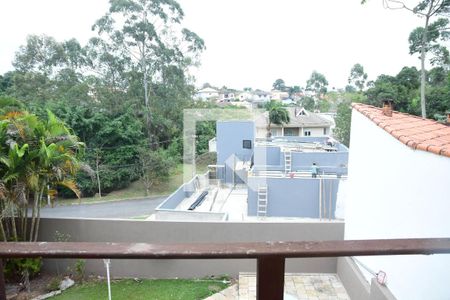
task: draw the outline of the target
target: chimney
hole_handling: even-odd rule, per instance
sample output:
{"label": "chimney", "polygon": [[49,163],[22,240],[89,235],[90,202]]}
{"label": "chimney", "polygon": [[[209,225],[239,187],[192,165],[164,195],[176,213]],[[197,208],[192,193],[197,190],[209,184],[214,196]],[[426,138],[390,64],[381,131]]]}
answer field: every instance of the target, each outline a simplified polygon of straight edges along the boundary
{"label": "chimney", "polygon": [[385,116],[392,117],[393,107],[393,101],[388,99],[384,100],[383,101],[383,113]]}

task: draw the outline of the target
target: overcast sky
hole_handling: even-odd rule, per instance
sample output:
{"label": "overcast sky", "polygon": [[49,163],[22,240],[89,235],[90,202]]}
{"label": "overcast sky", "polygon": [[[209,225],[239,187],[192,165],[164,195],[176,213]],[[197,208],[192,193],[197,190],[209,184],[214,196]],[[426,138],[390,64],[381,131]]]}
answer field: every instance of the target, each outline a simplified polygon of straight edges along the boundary
{"label": "overcast sky", "polygon": [[[395,75],[404,66],[419,66],[419,59],[408,54],[408,35],[416,27],[422,25],[422,20],[414,16],[409,11],[383,9],[381,0],[373,0],[362,6],[358,0],[179,0],[185,14],[184,25],[204,38],[207,48],[201,59],[202,66],[193,71],[198,86],[206,82],[219,86],[236,88],[251,87],[269,90],[276,78],[283,78],[287,84],[304,86],[312,71],[316,70],[324,74],[330,83],[330,87],[345,87],[351,67],[356,63],[362,63],[371,80],[382,73]],[[46,34],[62,40],[74,37],[84,44],[92,35],[91,25],[107,11],[108,0],[0,0],[0,74],[12,69],[11,62],[18,47],[25,43],[27,34]]]}

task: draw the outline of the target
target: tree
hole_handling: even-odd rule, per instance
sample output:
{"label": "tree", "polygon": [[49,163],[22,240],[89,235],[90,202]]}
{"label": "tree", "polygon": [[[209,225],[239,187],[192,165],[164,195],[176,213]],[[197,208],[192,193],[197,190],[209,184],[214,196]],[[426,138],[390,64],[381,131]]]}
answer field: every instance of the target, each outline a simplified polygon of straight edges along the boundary
{"label": "tree", "polygon": [[338,140],[348,147],[350,142],[351,119],[352,110],[351,107],[351,101],[345,100],[338,105],[336,118],[335,120],[336,126],[334,130],[334,134]]}
{"label": "tree", "polygon": [[310,77],[307,81],[307,84],[306,89],[315,93],[317,98],[320,98],[320,96],[326,94],[327,90],[328,82],[326,79],[326,77],[322,74],[316,71],[313,71]]}
{"label": "tree", "polygon": [[[1,214],[0,231],[4,241],[36,241],[38,236],[40,215],[40,209],[44,194],[55,196],[56,186],[63,186],[70,189],[79,197],[80,193],[73,179],[76,173],[82,166],[78,158],[84,146],[78,139],[53,113],[49,112],[46,121],[41,120],[34,115],[26,112],[12,111],[3,115],[0,122],[0,184],[2,192],[0,196],[0,204]],[[28,208],[32,201],[33,201],[30,220],[31,224],[28,224]],[[18,217],[20,222],[15,222],[12,217]],[[10,218],[2,218],[7,215]]]}
{"label": "tree", "polygon": [[[450,0],[422,0],[414,7],[408,7],[403,1],[393,0],[383,0],[383,3],[386,8],[393,9],[405,9],[424,19],[424,26],[414,29],[409,38],[410,46],[410,54],[420,53],[421,67],[421,83],[420,88],[421,110],[421,114],[423,118],[426,118],[426,104],[425,93],[426,77],[425,62],[427,52],[433,52],[438,59],[431,62],[444,61],[448,61],[449,52],[446,48],[436,43],[439,38],[447,39],[450,33],[446,27],[448,23],[448,19],[439,19],[435,22],[431,24],[432,17],[448,15],[450,11]],[[362,0],[363,5],[367,0]]]}
{"label": "tree", "polygon": [[146,196],[150,195],[150,189],[156,184],[167,178],[169,176],[170,170],[173,165],[173,161],[164,151],[160,149],[155,151],[150,150],[147,148],[142,148],[139,150],[140,172],[140,178],[143,183],[146,190]]}
{"label": "tree", "polygon": [[365,85],[368,75],[364,72],[364,68],[361,64],[357,63],[352,68],[350,72],[350,75],[348,79],[348,83],[355,86],[361,91],[362,91]]}
{"label": "tree", "polygon": [[181,28],[181,24],[184,14],[179,4],[173,0],[111,0],[109,12],[95,23],[93,27],[106,44],[120,56],[129,56],[129,70],[136,72],[140,80],[144,102],[148,135],[151,142],[151,105],[150,101],[152,84],[161,76],[163,70],[169,66],[176,66],[184,70],[196,62],[197,56],[204,48],[204,42],[197,34],[185,28]]}
{"label": "tree", "polygon": [[271,135],[271,124],[281,125],[286,124],[290,122],[290,119],[288,111],[284,108],[280,102],[275,101],[271,100],[273,101],[268,102],[265,107],[269,114],[268,126],[267,129],[268,131],[267,136],[270,137]]}
{"label": "tree", "polygon": [[285,83],[283,79],[277,79],[273,84],[273,89],[281,91],[283,91],[287,88],[286,87]]}

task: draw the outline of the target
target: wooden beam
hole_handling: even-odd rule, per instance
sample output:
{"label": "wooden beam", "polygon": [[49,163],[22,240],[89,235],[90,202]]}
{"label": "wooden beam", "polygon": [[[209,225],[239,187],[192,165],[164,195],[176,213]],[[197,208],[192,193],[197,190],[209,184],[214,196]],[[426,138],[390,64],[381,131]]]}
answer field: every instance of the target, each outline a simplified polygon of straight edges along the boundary
{"label": "wooden beam", "polygon": [[256,299],[261,300],[274,300],[276,299],[283,300],[284,290],[285,264],[285,259],[281,257],[265,257],[257,259],[257,284]]}
{"label": "wooden beam", "polygon": [[450,238],[434,238],[430,239],[390,239],[384,240],[355,240],[296,242],[263,242],[241,243],[188,243],[166,244],[130,243],[98,243],[75,242],[37,242],[33,243],[23,242],[0,242],[0,258],[30,258],[34,257],[55,258],[107,258],[130,259],[204,259],[237,258],[246,259],[277,256],[285,258],[304,257],[330,257],[353,256],[396,255],[450,253]]}

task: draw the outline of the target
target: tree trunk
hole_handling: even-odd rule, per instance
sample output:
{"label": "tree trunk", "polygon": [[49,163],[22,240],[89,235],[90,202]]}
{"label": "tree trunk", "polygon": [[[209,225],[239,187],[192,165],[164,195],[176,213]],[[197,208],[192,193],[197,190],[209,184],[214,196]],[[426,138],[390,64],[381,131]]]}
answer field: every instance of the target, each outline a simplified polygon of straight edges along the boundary
{"label": "tree trunk", "polygon": [[34,235],[34,239],[33,242],[36,242],[38,238],[39,227],[40,223],[40,205],[43,194],[44,189],[45,185],[44,185],[41,190],[39,196],[37,210],[36,223]]}
{"label": "tree trunk", "polygon": [[17,243],[18,239],[16,225],[15,213],[14,206],[12,203],[10,208],[11,216],[11,223],[13,235],[14,241],[16,241]]}
{"label": "tree trunk", "polygon": [[0,229],[3,239],[4,242],[7,242],[7,238],[6,233],[4,229],[3,222],[3,218],[1,218],[0,221]]}
{"label": "tree trunk", "polygon": [[32,217],[30,231],[30,236],[29,241],[32,242],[33,234],[36,221],[36,208],[38,200],[39,194],[37,191],[34,194],[34,201],[32,209],[32,214],[31,219]]}
{"label": "tree trunk", "polygon": [[426,118],[426,101],[425,97],[426,75],[425,64],[426,52],[426,48],[428,33],[429,16],[428,14],[425,18],[425,23],[424,32],[422,37],[421,58],[420,56],[421,62],[421,85],[420,89],[421,101],[421,112],[422,118]]}

